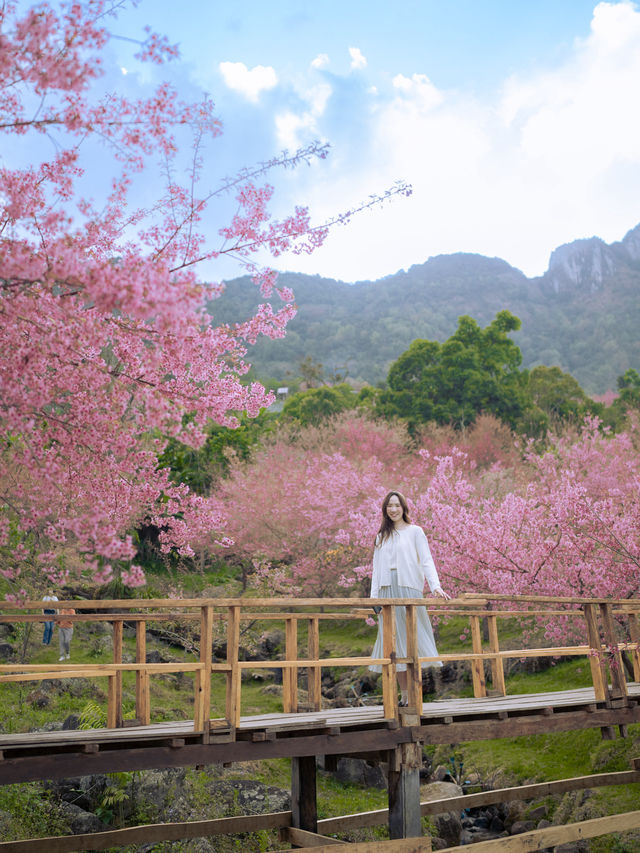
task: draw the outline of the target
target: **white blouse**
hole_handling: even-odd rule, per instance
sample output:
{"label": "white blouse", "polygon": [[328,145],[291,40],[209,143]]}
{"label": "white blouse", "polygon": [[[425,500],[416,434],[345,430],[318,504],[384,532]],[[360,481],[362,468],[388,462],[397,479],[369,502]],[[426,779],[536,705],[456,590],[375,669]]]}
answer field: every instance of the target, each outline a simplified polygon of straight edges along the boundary
{"label": "white blouse", "polygon": [[373,568],[370,596],[377,599],[381,587],[391,585],[390,570],[395,567],[399,585],[413,588],[422,592],[426,581],[432,592],[441,588],[438,576],[426,536],[422,528],[416,525],[410,525],[394,532],[381,544],[376,541],[373,557]]}

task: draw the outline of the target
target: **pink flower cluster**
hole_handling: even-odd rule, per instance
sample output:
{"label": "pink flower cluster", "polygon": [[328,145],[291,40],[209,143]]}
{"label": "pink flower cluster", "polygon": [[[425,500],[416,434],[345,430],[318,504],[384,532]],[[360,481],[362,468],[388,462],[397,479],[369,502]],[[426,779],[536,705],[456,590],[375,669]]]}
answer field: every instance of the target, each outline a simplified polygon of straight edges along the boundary
{"label": "pink flower cluster", "polygon": [[[163,83],[148,99],[134,101],[108,93],[97,102],[94,95],[102,70],[102,51],[109,38],[108,23],[119,5],[105,0],[63,4],[59,15],[44,2],[20,16],[14,3],[0,7],[0,133],[27,136],[46,134],[55,139],[58,154],[26,168],[0,168],[0,435],[0,543],[16,577],[20,563],[37,552],[47,557],[30,563],[52,579],[61,577],[55,557],[73,546],[100,583],[111,577],[113,565],[131,560],[136,550],[128,532],[143,520],[160,528],[163,547],[191,555],[195,543],[221,537],[225,523],[218,501],[199,497],[170,482],[166,471],[157,469],[157,456],[170,436],[197,447],[209,422],[234,426],[239,411],[254,416],[273,399],[259,383],[244,384],[246,346],[262,335],[279,338],[295,310],[292,291],[280,289],[281,309],[262,305],[254,317],[233,327],[215,325],[205,306],[221,289],[197,279],[196,264],[226,252],[244,262],[266,296],[275,286],[275,273],[255,267],[250,258],[265,247],[275,255],[289,249],[308,251],[323,241],[324,231],[310,229],[307,211],[301,208],[280,222],[272,221],[267,207],[273,191],[256,183],[269,168],[292,165],[326,153],[325,146],[315,146],[244,171],[217,190],[198,195],[203,141],[221,133],[208,98],[197,104],[182,104],[171,87]],[[112,189],[105,205],[98,209],[75,190],[83,173],[82,144],[89,137],[106,144],[101,168],[113,167]],[[130,201],[133,176],[149,164],[149,156],[165,158],[167,181],[163,194],[148,209],[135,209]],[[218,229],[226,242],[212,246],[200,223],[210,197],[234,187],[239,209],[229,226]],[[193,166],[185,187],[172,180],[177,130],[194,133]],[[137,58],[161,63],[178,53],[166,40],[148,31]],[[121,575],[131,587],[145,583],[140,567],[132,566]]]}
{"label": "pink flower cluster", "polygon": [[[640,443],[637,427],[614,437],[601,429],[597,419],[588,419],[579,432],[553,438],[542,455],[532,445],[504,450],[503,428],[490,418],[480,419],[477,442],[471,429],[462,437],[466,450],[442,443],[447,430],[421,438],[423,446],[414,450],[396,426],[371,421],[350,413],[323,427],[309,427],[292,438],[282,432],[249,463],[236,463],[221,495],[236,553],[247,558],[259,557],[282,570],[304,594],[321,595],[359,592],[366,594],[374,535],[379,525],[381,499],[388,489],[400,489],[409,499],[412,520],[426,530],[442,584],[450,592],[629,598],[640,594]],[[552,641],[584,633],[581,619],[560,616],[540,627]],[[494,429],[494,454],[488,452],[490,429]],[[282,589],[285,581],[280,573],[277,586]],[[424,446],[439,447],[435,453]]]}

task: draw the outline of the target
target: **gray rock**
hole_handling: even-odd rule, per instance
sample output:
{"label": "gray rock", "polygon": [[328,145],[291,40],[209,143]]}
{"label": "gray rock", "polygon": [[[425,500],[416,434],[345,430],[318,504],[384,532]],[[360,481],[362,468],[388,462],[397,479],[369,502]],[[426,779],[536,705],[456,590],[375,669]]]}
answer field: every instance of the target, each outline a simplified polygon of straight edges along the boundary
{"label": "gray rock", "polygon": [[489,830],[497,835],[501,834],[505,831],[505,827],[503,821],[497,816],[493,816],[489,825]]}
{"label": "gray rock", "polygon": [[[177,820],[181,818],[184,810],[180,811],[183,801],[186,773],[185,768],[170,768],[162,770],[150,770],[140,774],[136,784],[135,793],[136,802],[144,804],[145,813],[153,820],[162,818],[163,813],[171,808],[176,816],[170,820]],[[188,813],[183,816],[188,817]]]}
{"label": "gray rock", "polygon": [[537,822],[547,817],[547,808],[543,805],[539,806],[526,812],[527,819],[532,821]]}
{"label": "gray rock", "polygon": [[77,835],[110,830],[111,827],[99,819],[95,814],[86,811],[73,803],[63,802],[60,807],[60,812],[63,818],[67,823],[72,834]]}
{"label": "gray rock", "polygon": [[433,820],[438,836],[446,841],[449,846],[456,846],[461,844],[462,828],[462,824],[459,812],[446,812],[433,816]]}
{"label": "gray rock", "polygon": [[42,709],[50,707],[52,700],[51,694],[39,688],[36,688],[29,693],[26,698],[26,701],[35,708],[39,708]]}
{"label": "gray rock", "polygon": [[[462,823],[459,809],[458,811],[441,813],[433,818],[438,836],[446,841],[448,846],[455,846],[461,843]],[[420,802],[426,802],[460,796],[463,792],[461,787],[455,783],[442,781],[436,781],[420,787]]]}
{"label": "gray rock", "polygon": [[262,655],[266,659],[270,659],[277,654],[278,651],[282,649],[285,639],[284,631],[278,630],[271,630],[264,633],[260,639],[258,646],[258,653]]}
{"label": "gray rock", "polygon": [[380,765],[369,765],[364,759],[344,757],[338,760],[337,768],[335,774],[336,779],[344,783],[348,783],[360,785],[366,787],[386,789],[387,783],[385,775]]}
{"label": "gray rock", "polygon": [[229,810],[235,813],[246,814],[258,814],[288,810],[291,806],[289,792],[254,780],[221,780],[213,782],[206,787],[217,803],[222,804]]}
{"label": "gray rock", "polygon": [[494,832],[489,828],[472,826],[463,829],[460,836],[460,845],[470,845],[478,842],[494,840],[497,838],[508,837],[509,833],[504,830],[498,833]]}
{"label": "gray rock", "polygon": [[580,239],[558,247],[552,252],[546,277],[557,292],[564,290],[568,287],[578,287],[586,293],[593,293],[600,289],[605,278],[613,273],[617,267],[615,254],[607,244],[599,238],[594,237],[587,239]]}
{"label": "gray rock", "polygon": [[88,776],[65,778],[44,783],[45,789],[51,791],[53,796],[66,803],[76,806],[82,810],[92,812],[102,803],[104,792],[111,782],[105,774],[96,774]]}
{"label": "gray rock", "polygon": [[62,723],[55,721],[51,721],[46,723],[40,727],[30,729],[30,731],[44,731],[42,732],[60,731],[62,728]]}
{"label": "gray rock", "polygon": [[513,823],[510,830],[511,835],[515,835],[534,830],[536,826],[535,822],[531,820],[520,820]]}
{"label": "gray rock", "polygon": [[3,641],[0,645],[0,660],[10,660],[14,659],[16,655],[14,647],[10,644]]}
{"label": "gray rock", "polygon": [[435,800],[455,797],[463,795],[463,789],[458,785],[452,782],[440,781],[435,781],[421,787],[421,801],[426,801],[430,802]]}

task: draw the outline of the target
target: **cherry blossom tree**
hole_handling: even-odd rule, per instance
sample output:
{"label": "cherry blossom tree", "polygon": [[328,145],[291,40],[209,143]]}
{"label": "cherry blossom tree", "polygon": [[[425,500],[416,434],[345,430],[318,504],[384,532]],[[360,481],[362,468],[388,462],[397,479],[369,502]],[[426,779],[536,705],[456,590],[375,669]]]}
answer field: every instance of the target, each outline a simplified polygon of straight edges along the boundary
{"label": "cherry blossom tree", "polygon": [[[248,561],[254,560],[258,580],[270,589],[282,591],[293,585],[306,595],[339,592],[366,594],[371,569],[372,543],[379,524],[381,498],[390,488],[398,488],[408,496],[412,520],[425,528],[443,586],[452,593],[473,592],[516,596],[522,594],[630,598],[640,593],[640,461],[637,426],[613,436],[596,418],[587,419],[580,429],[549,437],[544,453],[533,443],[517,446],[495,419],[481,418],[475,428],[458,437],[460,446],[452,445],[453,431],[435,427],[413,444],[399,427],[348,413],[323,426],[281,433],[248,463],[236,463],[220,495],[231,521],[235,552]],[[552,641],[585,634],[582,620],[560,617],[538,625]]]}
{"label": "cherry blossom tree", "polygon": [[[45,2],[21,14],[12,2],[0,6],[0,131],[9,143],[0,173],[0,426],[2,476],[0,490],[0,545],[3,549],[2,572],[19,590],[27,566],[53,582],[63,582],[69,570],[68,551],[82,555],[82,565],[99,583],[108,580],[120,565],[124,582],[134,587],[144,582],[142,571],[131,563],[135,547],[126,532],[143,520],[160,528],[163,547],[190,554],[192,542],[212,536],[224,542],[224,520],[218,503],[170,482],[167,471],[157,469],[157,458],[169,437],[197,447],[204,439],[207,422],[234,426],[241,411],[253,417],[273,399],[259,383],[243,384],[247,349],[259,336],[280,337],[295,311],[291,290],[277,288],[275,272],[257,265],[258,252],[310,252],[324,241],[328,228],[312,226],[305,207],[276,222],[268,211],[274,188],[263,182],[267,171],[325,157],[327,147],[318,145],[246,169],[212,189],[203,186],[203,145],[222,131],[209,99],[183,104],[168,83],[147,96],[136,101],[100,89],[111,20],[123,3],[110,0],[63,4],[57,13]],[[215,325],[206,305],[220,293],[220,287],[200,280],[198,266],[224,255],[235,257],[252,275],[266,301],[274,293],[282,302],[278,309],[265,301],[253,318],[235,325]],[[144,209],[131,204],[137,177],[160,161],[164,191]],[[203,219],[209,203],[224,194],[235,196],[236,212],[211,238]],[[177,48],[149,30],[138,50],[137,59],[161,64],[177,57]],[[107,201],[100,207],[81,192],[87,170],[112,175]],[[193,141],[190,171],[184,184],[175,178],[186,132]],[[11,166],[11,154],[23,148],[42,154],[26,167]],[[363,208],[408,188],[398,185],[383,196],[367,200]]]}
{"label": "cherry blossom tree", "polygon": [[[451,592],[477,592],[486,594],[570,596],[630,598],[640,592],[640,462],[637,429],[616,436],[602,430],[597,418],[588,418],[579,432],[553,437],[547,450],[540,455],[530,444],[518,466],[479,469],[469,455],[455,447],[440,456],[422,448],[413,467],[416,490],[410,503],[413,519],[427,530],[442,582]],[[543,629],[552,640],[567,637],[575,627],[581,637],[584,627],[575,620],[560,618],[544,622]],[[362,521],[340,539],[364,547],[371,532]],[[369,561],[346,576],[350,583],[368,574],[371,568]]]}
{"label": "cherry blossom tree", "polygon": [[309,595],[344,594],[339,580],[347,568],[364,558],[373,540],[374,530],[366,546],[352,540],[347,531],[369,529],[379,514],[379,505],[391,482],[404,486],[403,473],[410,469],[411,452],[407,449],[408,437],[404,427],[373,421],[352,411],[319,426],[284,426],[248,463],[238,460],[232,467],[229,478],[220,483],[218,495],[228,519],[228,534],[234,540],[230,552],[254,569],[259,585],[270,592],[297,591]]}

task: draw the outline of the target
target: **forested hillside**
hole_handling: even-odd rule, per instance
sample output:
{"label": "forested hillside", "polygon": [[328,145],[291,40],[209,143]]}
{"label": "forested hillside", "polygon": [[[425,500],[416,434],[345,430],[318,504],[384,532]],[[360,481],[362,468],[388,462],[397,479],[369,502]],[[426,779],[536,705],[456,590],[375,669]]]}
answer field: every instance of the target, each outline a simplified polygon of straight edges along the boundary
{"label": "forested hillside", "polygon": [[[508,309],[522,320],[522,329],[512,336],[523,353],[523,366],[556,365],[573,375],[588,393],[601,393],[616,386],[616,379],[628,368],[640,365],[640,225],[619,243],[608,245],[597,238],[579,240],[554,250],[545,276],[530,279],[503,260],[471,254],[442,255],[382,279],[349,284],[322,277],[283,273],[278,282],[293,289],[299,310],[282,340],[259,340],[249,356],[259,376],[285,382],[290,375],[297,375],[299,362],[308,355],[324,365],[328,373],[346,368],[350,379],[375,384],[385,379],[389,366],[416,337],[443,341],[454,332],[459,315],[468,314],[484,326],[502,309]],[[210,306],[217,320],[232,322],[251,314],[260,298],[248,277],[231,280],[223,296]]]}

